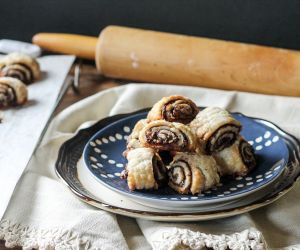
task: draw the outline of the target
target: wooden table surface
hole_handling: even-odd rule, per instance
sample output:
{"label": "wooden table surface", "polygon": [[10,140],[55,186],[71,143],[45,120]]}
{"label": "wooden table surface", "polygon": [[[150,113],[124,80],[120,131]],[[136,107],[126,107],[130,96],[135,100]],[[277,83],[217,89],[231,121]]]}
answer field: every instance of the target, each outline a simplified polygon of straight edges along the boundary
{"label": "wooden table surface", "polygon": [[[109,79],[103,77],[97,73],[95,66],[91,64],[83,64],[81,66],[79,92],[75,93],[73,89],[69,88],[55,112],[56,114],[67,107],[76,102],[86,97],[94,94],[98,92],[112,87],[119,86],[125,83],[117,80]],[[5,241],[0,241],[0,250],[8,249],[21,250],[21,247],[11,248],[6,248],[4,242]],[[74,73],[74,66],[68,74],[73,75]]]}

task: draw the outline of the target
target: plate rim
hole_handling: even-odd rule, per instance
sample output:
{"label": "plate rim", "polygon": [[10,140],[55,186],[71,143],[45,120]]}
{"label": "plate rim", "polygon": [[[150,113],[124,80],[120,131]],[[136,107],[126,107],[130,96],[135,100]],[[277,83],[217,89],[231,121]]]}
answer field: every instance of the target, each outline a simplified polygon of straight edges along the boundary
{"label": "plate rim", "polygon": [[[95,200],[91,195],[82,193],[82,191],[74,183],[70,182],[63,171],[64,167],[71,168],[67,163],[66,152],[75,140],[79,140],[79,137],[89,136],[87,141],[91,138],[90,131],[98,131],[99,124],[108,122],[112,119],[118,119],[127,115],[149,110],[147,109],[142,109],[137,111],[129,113],[121,114],[101,119],[95,124],[87,128],[79,130],[75,135],[67,140],[60,146],[57,159],[55,165],[55,171],[58,177],[74,195],[84,202],[88,204],[106,211],[135,218],[140,218],[149,220],[172,221],[195,221],[215,219],[238,215],[267,205],[279,199],[293,188],[295,184],[300,178],[300,171],[293,178],[289,184],[277,192],[269,196],[264,197],[255,202],[245,206],[224,211],[213,212],[197,213],[190,214],[186,213],[175,213],[171,215],[167,215],[163,213],[155,212],[143,212],[138,210],[122,208],[117,206],[111,205],[101,201]],[[300,148],[300,142],[296,137],[285,131],[275,124],[267,120],[259,118],[251,117],[251,118],[260,120],[266,122],[271,125],[277,130],[281,131],[286,140],[290,140],[296,150],[297,156],[297,168],[300,168],[299,162],[300,158],[299,154]],[[76,166],[75,170],[77,171],[77,164],[79,159],[78,158],[75,164]]]}
{"label": "plate rim", "polygon": [[[92,175],[99,183],[116,192],[125,196],[130,199],[141,202],[143,201],[159,203],[163,205],[201,205],[212,204],[222,202],[229,201],[241,198],[260,190],[266,187],[276,181],[282,174],[289,160],[283,159],[284,161],[280,170],[273,178],[268,179],[268,181],[261,185],[248,191],[239,192],[238,194],[229,195],[225,197],[215,197],[207,198],[204,200],[190,200],[192,199],[184,200],[176,200],[168,199],[168,200],[152,197],[145,196],[145,198],[142,194],[132,193],[126,192],[110,185],[104,181],[99,178],[92,170],[88,161],[88,154],[91,150],[90,142],[95,141],[99,134],[104,130],[116,125],[118,123],[131,118],[131,119],[141,115],[147,111],[145,111],[132,114],[128,112],[127,116],[117,120],[102,128],[94,134],[93,134],[84,147],[82,155],[85,166]],[[260,122],[261,119],[253,118],[243,114],[239,112],[230,112],[233,114],[248,118],[252,120],[261,125],[268,126],[265,124]],[[288,148],[285,142],[285,148],[288,152]],[[278,134],[280,134],[275,129],[271,128]],[[279,163],[277,161],[274,165]],[[201,109],[204,107],[200,107]]]}

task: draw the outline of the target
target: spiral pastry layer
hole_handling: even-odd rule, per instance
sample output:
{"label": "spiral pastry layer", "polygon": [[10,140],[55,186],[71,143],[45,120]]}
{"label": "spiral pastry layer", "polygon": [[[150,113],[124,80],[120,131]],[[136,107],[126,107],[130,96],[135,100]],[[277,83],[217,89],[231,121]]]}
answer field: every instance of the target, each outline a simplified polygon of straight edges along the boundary
{"label": "spiral pastry layer", "polygon": [[254,151],[251,145],[243,138],[239,137],[233,145],[219,152],[214,154],[214,158],[215,158],[218,164],[219,172],[221,175],[244,176],[248,174],[256,165],[256,161]]}
{"label": "spiral pastry layer", "polygon": [[197,137],[204,150],[208,155],[214,152],[218,152],[232,145],[236,139],[241,129],[241,124],[230,115],[226,110],[216,107],[209,107],[198,113],[196,117],[190,124],[191,129]]}
{"label": "spiral pastry layer", "polygon": [[129,151],[127,155],[128,164],[127,164],[123,178],[127,178],[128,186],[130,190],[141,189],[157,189],[167,183],[167,171],[160,157],[155,150],[148,148],[138,148]]}
{"label": "spiral pastry layer", "polygon": [[178,152],[174,157],[172,162],[167,166],[168,170],[169,181],[168,185],[173,189],[179,193],[184,194],[193,193],[191,194],[196,194],[209,189],[216,185],[220,180],[217,169],[217,164],[213,157],[206,155],[199,154],[193,153],[188,153]]}
{"label": "spiral pastry layer", "polygon": [[196,116],[198,114],[199,110],[195,103],[189,99],[185,97],[177,95],[172,95],[174,96],[165,97],[155,104],[148,114],[147,120],[151,121],[160,120],[165,120],[171,122],[176,122],[186,124],[190,123]]}
{"label": "spiral pastry layer", "polygon": [[145,147],[149,147],[157,149],[157,150],[176,151],[184,152],[189,151],[194,151],[196,148],[196,140],[189,127],[185,125],[178,123],[171,123],[163,120],[154,121],[149,123],[144,127],[140,133],[139,138],[141,144]]}
{"label": "spiral pastry layer", "polygon": [[139,140],[139,135],[141,131],[147,124],[147,120],[146,119],[142,119],[137,122],[127,140],[127,150],[129,150],[142,147],[142,146]]}
{"label": "spiral pastry layer", "polygon": [[26,85],[25,85],[19,80],[14,78],[8,77],[0,77],[0,108],[6,108],[23,104],[27,101],[27,90]]}
{"label": "spiral pastry layer", "polygon": [[38,62],[33,58],[25,54],[17,53],[12,53],[8,55],[1,59],[1,70],[0,72],[1,76],[11,77],[19,79],[21,81],[26,84],[29,84],[40,77],[40,68]]}

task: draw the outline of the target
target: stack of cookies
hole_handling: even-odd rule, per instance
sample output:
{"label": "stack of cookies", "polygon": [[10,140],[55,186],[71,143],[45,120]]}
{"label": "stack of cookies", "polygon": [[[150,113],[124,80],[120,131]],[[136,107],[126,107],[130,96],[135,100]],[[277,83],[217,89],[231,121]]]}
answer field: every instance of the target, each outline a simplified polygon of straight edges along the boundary
{"label": "stack of cookies", "polygon": [[250,144],[240,135],[241,128],[241,124],[229,114],[226,110],[216,107],[209,107],[200,111],[194,102],[187,98],[179,95],[164,97],[152,107],[146,119],[141,120],[137,122],[127,142],[127,148],[123,155],[128,159],[128,163],[121,177],[127,179],[129,190],[142,189],[157,189],[167,184],[173,189],[179,193],[184,194],[197,194],[216,186],[220,181],[221,177],[226,175],[233,176],[244,176],[255,167],[256,163],[254,151]]}
{"label": "stack of cookies", "polygon": [[28,96],[27,86],[36,80],[40,78],[40,68],[38,62],[33,58],[25,54],[17,53],[12,53],[0,59],[0,109],[2,109],[20,105],[24,104],[27,100]]}

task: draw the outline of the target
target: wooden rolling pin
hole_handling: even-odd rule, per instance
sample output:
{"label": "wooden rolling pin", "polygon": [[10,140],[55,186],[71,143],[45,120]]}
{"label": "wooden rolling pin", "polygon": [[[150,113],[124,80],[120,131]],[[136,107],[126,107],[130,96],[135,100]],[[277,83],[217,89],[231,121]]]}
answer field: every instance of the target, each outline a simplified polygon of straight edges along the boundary
{"label": "wooden rolling pin", "polygon": [[110,77],[149,82],[182,84],[224,89],[246,91],[260,93],[294,96],[300,96],[300,52],[289,50],[204,38],[173,34],[115,26],[108,26],[100,33],[99,38],[76,35],[40,33],[33,37],[33,42],[43,48],[51,51],[72,54],[89,59],[95,59],[98,70],[104,75]]}

